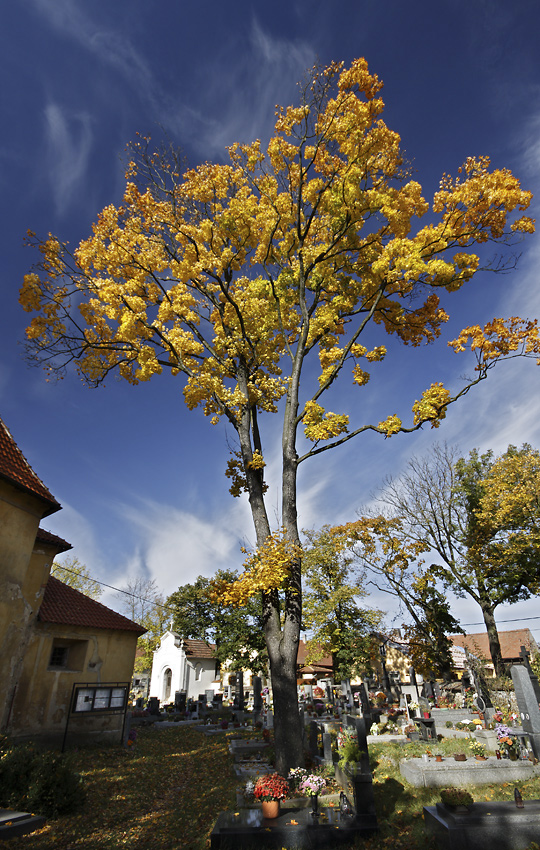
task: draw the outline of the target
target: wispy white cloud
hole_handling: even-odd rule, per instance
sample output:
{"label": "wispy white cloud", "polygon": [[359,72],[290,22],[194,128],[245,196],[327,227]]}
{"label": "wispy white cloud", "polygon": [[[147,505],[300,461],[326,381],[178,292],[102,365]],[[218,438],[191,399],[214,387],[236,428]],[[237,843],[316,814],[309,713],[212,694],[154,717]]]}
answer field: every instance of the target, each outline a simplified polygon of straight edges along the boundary
{"label": "wispy white cloud", "polygon": [[119,510],[123,518],[133,528],[133,539],[138,541],[135,551],[121,567],[121,573],[115,577],[116,584],[124,582],[135,575],[143,575],[154,580],[167,595],[177,589],[180,585],[193,582],[199,575],[211,576],[220,568],[238,567],[240,560],[240,543],[247,529],[242,523],[243,512],[226,512],[218,518],[204,517],[148,500],[122,505]]}
{"label": "wispy white cloud", "polygon": [[55,201],[57,212],[62,215],[68,209],[86,177],[92,146],[91,116],[85,112],[76,113],[62,108],[59,104],[51,102],[45,108],[46,137],[47,145],[47,173]]}

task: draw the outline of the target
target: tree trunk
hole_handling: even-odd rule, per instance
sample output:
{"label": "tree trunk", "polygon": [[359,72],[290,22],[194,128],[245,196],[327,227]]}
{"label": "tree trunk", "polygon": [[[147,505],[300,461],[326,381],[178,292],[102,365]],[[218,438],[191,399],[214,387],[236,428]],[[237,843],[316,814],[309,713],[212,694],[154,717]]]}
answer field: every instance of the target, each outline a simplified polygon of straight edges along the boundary
{"label": "tree trunk", "polygon": [[503,661],[498,632],[494,616],[494,608],[484,603],[481,595],[480,600],[480,605],[487,630],[490,654],[494,667],[496,676],[505,676],[507,673],[506,666]]}

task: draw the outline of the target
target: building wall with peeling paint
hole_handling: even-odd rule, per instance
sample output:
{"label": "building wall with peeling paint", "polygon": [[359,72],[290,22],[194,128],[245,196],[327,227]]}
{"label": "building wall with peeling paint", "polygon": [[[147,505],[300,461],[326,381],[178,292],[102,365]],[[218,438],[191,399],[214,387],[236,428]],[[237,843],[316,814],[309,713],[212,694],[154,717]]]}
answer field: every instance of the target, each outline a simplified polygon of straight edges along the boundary
{"label": "building wall with peeling paint", "polygon": [[45,505],[40,499],[17,489],[7,482],[0,479],[0,680],[2,684],[0,691],[0,728],[5,728],[9,718],[15,688],[29,637],[31,627],[36,617],[43,590],[42,586],[46,578],[43,571],[46,560],[32,555],[40,520],[45,512]]}
{"label": "building wall with peeling paint", "polygon": [[[77,683],[88,683],[95,684],[117,682],[130,682],[133,670],[137,638],[135,633],[38,622],[33,627],[26,651],[12,710],[9,733],[17,738],[42,736],[48,738],[57,738],[64,733],[73,687]],[[70,741],[73,735],[79,735],[83,738],[101,731],[118,729],[122,718],[106,715],[84,715],[70,718]],[[53,650],[54,646],[59,647],[67,646],[69,652],[64,666],[54,665]]]}

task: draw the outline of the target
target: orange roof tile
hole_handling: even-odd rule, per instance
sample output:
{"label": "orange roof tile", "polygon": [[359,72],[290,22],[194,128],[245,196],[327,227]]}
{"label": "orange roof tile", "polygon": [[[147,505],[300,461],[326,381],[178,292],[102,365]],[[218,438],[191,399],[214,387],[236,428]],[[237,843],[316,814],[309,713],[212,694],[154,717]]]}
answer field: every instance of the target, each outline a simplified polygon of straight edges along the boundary
{"label": "orange roof tile", "polygon": [[[501,652],[503,660],[507,661],[519,658],[520,650],[520,646],[525,646],[528,651],[539,651],[532,634],[528,628],[515,630],[501,631],[498,632],[501,646]],[[449,635],[450,639],[455,646],[460,646],[468,650],[475,655],[479,655],[483,658],[489,661],[491,660],[487,632],[466,635]]]}
{"label": "orange roof tile", "polygon": [[4,422],[0,418],[0,476],[6,479],[15,486],[31,493],[47,502],[49,506],[43,515],[47,516],[61,509],[61,505],[56,500],[35,473],[10,434]]}
{"label": "orange roof tile", "polygon": [[73,548],[69,543],[58,536],[51,533],[42,528],[38,528],[36,538],[36,542],[39,541],[54,546],[60,552],[65,552]]}
{"label": "orange roof tile", "polygon": [[78,591],[54,577],[49,575],[38,615],[38,619],[43,622],[110,630],[132,631],[140,635],[144,634],[147,630],[138,624]]}
{"label": "orange roof tile", "polygon": [[317,672],[331,671],[333,668],[333,661],[331,655],[324,656],[324,657],[309,665],[309,670],[306,664],[307,647],[304,641],[300,639],[299,644],[297,658],[297,666],[306,670],[306,672],[312,672],[319,671]]}
{"label": "orange roof tile", "polygon": [[199,658],[215,658],[215,645],[202,640],[194,639],[185,639],[183,643],[184,649],[186,656],[191,656]]}

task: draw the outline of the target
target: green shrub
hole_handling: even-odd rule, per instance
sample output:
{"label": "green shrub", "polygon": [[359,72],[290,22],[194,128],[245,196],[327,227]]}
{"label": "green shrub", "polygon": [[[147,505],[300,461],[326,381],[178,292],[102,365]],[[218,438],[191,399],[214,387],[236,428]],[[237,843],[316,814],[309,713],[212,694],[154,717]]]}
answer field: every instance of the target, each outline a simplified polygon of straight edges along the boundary
{"label": "green shrub", "polygon": [[70,765],[67,757],[55,753],[47,752],[40,755],[34,762],[27,799],[29,809],[49,817],[54,817],[72,812],[84,801],[85,793],[80,775],[74,772]]}
{"label": "green shrub", "polygon": [[452,728],[453,726],[453,724],[451,720],[447,720],[445,723],[446,728]]}
{"label": "green shrub", "polygon": [[13,746],[0,741],[0,806],[29,810],[48,817],[53,817],[73,811],[84,799],[84,792],[80,776],[72,770],[68,756],[47,752],[38,752],[32,744]]}
{"label": "green shrub", "polygon": [[20,806],[24,804],[32,772],[33,764],[37,754],[35,748],[29,744],[10,747],[6,744],[0,756],[0,807]]}
{"label": "green shrub", "polygon": [[357,742],[347,739],[343,744],[339,751],[340,755],[339,764],[342,768],[349,764],[358,762],[361,758],[363,753]]}

